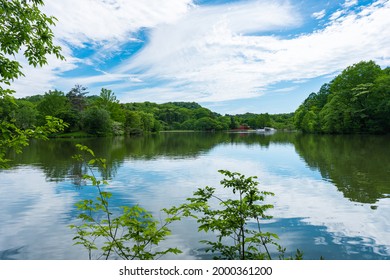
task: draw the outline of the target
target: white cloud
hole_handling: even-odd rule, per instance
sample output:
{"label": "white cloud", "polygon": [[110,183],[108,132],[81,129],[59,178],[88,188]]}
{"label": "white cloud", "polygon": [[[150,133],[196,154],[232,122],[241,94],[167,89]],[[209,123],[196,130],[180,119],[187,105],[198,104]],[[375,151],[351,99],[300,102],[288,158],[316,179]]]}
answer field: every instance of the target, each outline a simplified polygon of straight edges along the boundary
{"label": "white cloud", "polygon": [[[241,1],[222,5],[196,6],[189,0],[157,1],[127,1],[67,0],[63,1],[50,1],[46,3],[46,13],[56,15],[59,20],[55,32],[65,50],[66,62],[51,61],[50,65],[40,69],[25,67],[26,77],[16,82],[15,87],[18,91],[18,96],[39,93],[59,86],[70,88],[75,82],[82,83],[91,88],[106,83],[125,101],[137,100],[168,101],[173,99],[203,102],[215,102],[260,96],[273,85],[283,81],[301,81],[332,74],[358,61],[373,59],[383,66],[390,64],[390,1],[378,1],[356,12],[349,12],[347,8],[356,2],[347,0],[343,5],[345,9],[337,11],[330,16],[329,21],[323,29],[299,35],[294,34],[294,28],[300,26],[304,21],[301,14],[289,2],[267,1]],[[60,74],[67,70],[76,68],[81,62],[93,65],[97,61],[104,60],[110,53],[119,50],[130,40],[135,40],[133,33],[143,27],[150,28],[150,37],[141,51],[115,68],[98,75],[81,78],[60,78]],[[93,56],[83,60],[75,58],[69,46],[82,46],[86,43],[92,44],[99,51]],[[292,36],[285,38],[269,34],[290,31]],[[325,17],[325,10],[311,15],[318,18]]]}
{"label": "white cloud", "polygon": [[291,86],[291,87],[282,88],[271,91],[273,92],[284,93],[293,91],[297,89],[299,87],[295,86]]}
{"label": "white cloud", "polygon": [[16,91],[16,97],[23,97],[38,94],[42,94],[61,85],[59,77],[62,73],[75,69],[80,61],[80,59],[73,57],[70,49],[66,45],[56,44],[62,46],[62,53],[67,59],[63,61],[58,59],[53,55],[47,56],[48,64],[39,68],[35,68],[29,64],[20,51],[14,58],[21,63],[22,71],[25,76],[21,77],[12,84],[11,88]]}
{"label": "white cloud", "polygon": [[187,12],[192,0],[172,0],[168,1],[150,0],[136,1],[138,0],[114,0],[110,1],[104,0],[63,0],[61,1],[47,1],[44,11],[50,15],[54,15],[58,18],[58,22],[55,32],[58,37],[72,45],[81,46],[87,42],[95,42],[126,41],[132,38],[132,33],[144,27],[151,28],[163,23],[170,23],[175,21]]}
{"label": "white cloud", "polygon": [[[139,93],[144,100],[151,96],[156,100],[164,100],[160,95],[177,93],[201,102],[212,102],[254,97],[260,95],[268,87],[279,82],[309,79],[333,73],[361,60],[373,59],[384,66],[390,62],[390,28],[390,3],[387,1],[380,4],[375,3],[362,9],[359,13],[340,11],[332,15],[332,19],[324,29],[292,38],[285,39],[274,36],[250,35],[245,32],[258,32],[282,29],[288,26],[297,26],[300,22],[299,15],[290,5],[269,4],[254,2],[246,2],[237,6],[233,4],[222,7],[199,8],[173,24],[161,26],[155,29],[151,35],[150,42],[137,56],[125,62],[116,70],[122,73],[139,73],[144,81],[165,80],[164,84],[160,84],[139,90],[133,90],[127,101]],[[250,25],[253,18],[258,19],[256,24]]]}
{"label": "white cloud", "polygon": [[314,18],[318,20],[324,18],[324,17],[326,14],[326,10],[324,9],[318,12],[313,13],[312,16]]}
{"label": "white cloud", "polygon": [[[125,62],[117,70],[121,72],[131,73],[142,72],[144,76],[143,80],[159,78],[167,81],[168,92],[178,92],[182,91],[190,93],[190,98],[205,101],[217,101],[237,98],[239,93],[243,93],[242,97],[256,96],[262,87],[262,83],[260,83],[257,68],[261,60],[268,55],[269,47],[277,39],[270,37],[246,36],[241,34],[284,29],[300,24],[300,18],[291,5],[285,4],[250,1],[250,2],[195,9],[185,17],[173,24],[168,24],[157,28],[152,32],[149,44],[137,56]],[[161,85],[156,88],[142,89],[143,93],[161,91]]]}
{"label": "white cloud", "polygon": [[[163,23],[172,23],[184,15],[192,4],[192,0],[172,0],[168,1],[150,0],[139,1],[135,0],[63,0],[61,1],[47,1],[42,9],[45,14],[55,16],[58,20],[53,30],[56,40],[56,44],[62,47],[66,61],[60,61],[53,57],[49,57],[49,64],[41,68],[36,68],[29,66],[26,60],[20,55],[16,58],[21,62],[25,76],[16,81],[12,87],[17,92],[16,96],[20,97],[43,93],[51,89],[58,88],[68,89],[76,83],[84,82],[120,80],[126,82],[129,75],[116,75],[110,74],[105,77],[98,76],[75,80],[61,78],[61,74],[67,71],[78,68],[80,64],[93,64],[99,60],[104,60],[109,53],[119,50],[122,44],[134,40],[133,33],[144,27],[151,28]],[[75,47],[83,48],[86,44],[91,44],[98,51],[93,58],[78,59],[71,49]]]}
{"label": "white cloud", "polygon": [[343,3],[343,7],[348,8],[354,6],[358,4],[358,0],[346,0],[344,4]]}
{"label": "white cloud", "polygon": [[329,20],[330,18],[330,21],[333,21],[341,17],[345,12],[344,10],[339,10],[335,12],[330,16]]}

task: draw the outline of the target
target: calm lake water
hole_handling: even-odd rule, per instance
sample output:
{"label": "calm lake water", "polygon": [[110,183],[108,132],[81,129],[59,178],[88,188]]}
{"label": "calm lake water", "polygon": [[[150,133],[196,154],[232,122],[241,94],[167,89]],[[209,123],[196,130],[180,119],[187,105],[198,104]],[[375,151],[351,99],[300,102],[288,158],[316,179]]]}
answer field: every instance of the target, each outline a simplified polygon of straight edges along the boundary
{"label": "calm lake water", "polygon": [[[182,203],[199,187],[212,186],[217,188],[220,195],[226,195],[218,183],[223,177],[216,171],[223,169],[240,172],[248,176],[257,176],[262,190],[272,191],[276,196],[266,201],[274,204],[275,208],[268,213],[275,217],[264,224],[264,228],[279,235],[281,244],[287,248],[287,256],[298,248],[303,251],[305,259],[318,259],[322,256],[326,259],[390,259],[390,136],[333,136],[305,135],[293,133],[276,133],[272,135],[227,133],[159,133],[161,134],[134,138],[62,139],[32,142],[21,155],[12,155],[14,162],[10,169],[0,171],[0,259],[88,259],[88,253],[80,246],[73,246],[74,233],[67,225],[75,223],[78,212],[74,205],[80,199],[96,197],[96,190],[87,186],[78,186],[75,175],[84,171],[70,157],[76,153],[75,144],[81,143],[94,149],[97,156],[107,158],[110,177],[107,189],[113,193],[112,206],[140,204],[160,218],[159,209]],[[161,246],[178,246],[184,254],[167,256],[168,259],[210,259],[199,240],[212,237],[197,232],[196,221],[186,220],[173,225],[173,234]]]}

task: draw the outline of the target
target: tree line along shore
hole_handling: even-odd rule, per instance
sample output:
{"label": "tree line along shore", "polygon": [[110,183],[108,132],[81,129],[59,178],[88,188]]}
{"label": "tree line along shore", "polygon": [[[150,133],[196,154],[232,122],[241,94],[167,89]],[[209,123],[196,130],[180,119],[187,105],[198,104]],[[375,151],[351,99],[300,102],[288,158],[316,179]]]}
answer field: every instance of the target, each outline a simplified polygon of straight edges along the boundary
{"label": "tree line along shore", "polygon": [[87,88],[81,85],[76,85],[66,93],[58,90],[49,91],[45,93],[18,99],[11,96],[0,99],[0,118],[14,123],[18,127],[22,129],[30,129],[44,124],[46,116],[52,116],[63,120],[68,125],[63,132],[51,135],[55,137],[70,137],[124,135],[136,135],[150,132],[188,130],[201,131],[213,131],[259,129],[266,127],[289,130],[298,130],[310,133],[390,133],[390,67],[383,69],[372,61],[363,61],[346,68],[341,73],[328,83],[324,84],[317,93],[311,93],[294,113],[276,114],[261,113],[263,114],[248,113],[233,115],[226,114],[222,115],[205,108],[194,102],[171,102],[160,104],[150,102],[128,103],[120,103],[113,91],[102,87],[99,94],[90,94]]}

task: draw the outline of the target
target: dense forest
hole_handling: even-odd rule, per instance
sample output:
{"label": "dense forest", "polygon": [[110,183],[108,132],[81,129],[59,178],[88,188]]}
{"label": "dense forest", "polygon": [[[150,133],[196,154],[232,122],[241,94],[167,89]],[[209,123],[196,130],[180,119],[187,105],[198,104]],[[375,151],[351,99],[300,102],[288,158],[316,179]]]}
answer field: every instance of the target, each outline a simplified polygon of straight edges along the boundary
{"label": "dense forest", "polygon": [[390,67],[383,69],[372,61],[362,61],[347,68],[330,82],[323,85],[317,93],[311,93],[307,99],[299,106],[294,115],[294,123],[297,128],[305,132],[314,133],[333,133],[337,134],[346,133],[390,133]]}
{"label": "dense forest", "polygon": [[113,92],[108,89],[102,88],[99,95],[90,95],[86,87],[77,84],[67,93],[56,90],[47,92],[43,94],[17,99],[11,97],[0,99],[0,119],[6,119],[15,123],[18,128],[27,129],[44,124],[46,116],[51,116],[64,120],[68,125],[64,132],[57,135],[62,137],[71,136],[83,136],[128,135],[141,134],[147,132],[157,132],[163,130],[182,130],[215,131],[244,128],[261,128],[269,126],[277,128],[293,128],[293,114],[280,114],[276,115],[264,114],[254,114],[250,113],[239,115],[220,115],[194,102],[173,102],[158,104],[150,102],[134,103],[120,103]]}

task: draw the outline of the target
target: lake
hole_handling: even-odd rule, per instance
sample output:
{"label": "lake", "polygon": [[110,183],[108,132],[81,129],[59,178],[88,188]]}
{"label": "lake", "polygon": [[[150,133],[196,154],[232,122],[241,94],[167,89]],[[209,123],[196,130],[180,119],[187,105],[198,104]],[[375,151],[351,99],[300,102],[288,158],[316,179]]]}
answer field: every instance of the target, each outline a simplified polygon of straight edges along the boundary
{"label": "lake", "polygon": [[[32,141],[22,154],[9,156],[14,160],[9,170],[0,170],[0,259],[88,259],[88,254],[83,247],[73,245],[74,231],[68,227],[77,221],[78,212],[74,204],[82,199],[96,197],[96,191],[93,187],[80,185],[76,175],[86,171],[70,157],[77,152],[74,144],[80,143],[91,147],[98,156],[107,159],[109,174],[109,191],[113,193],[112,206],[138,204],[152,212],[159,219],[160,209],[183,203],[198,187],[213,186],[221,196],[227,192],[218,185],[223,176],[216,171],[222,169],[239,172],[247,176],[257,176],[262,190],[274,192],[275,196],[266,200],[276,206],[269,212],[274,218],[264,223],[263,228],[279,235],[281,244],[287,248],[286,255],[293,254],[297,248],[304,252],[304,259],[390,259],[390,137],[371,135],[309,135],[279,132],[272,134],[240,133],[169,133],[128,138],[122,137],[87,139],[55,139],[48,141]],[[211,258],[199,240],[214,237],[210,234],[198,233],[196,221],[185,220],[172,225],[173,234],[161,246],[177,246],[184,252],[179,255],[168,255],[166,259],[206,259]]]}

